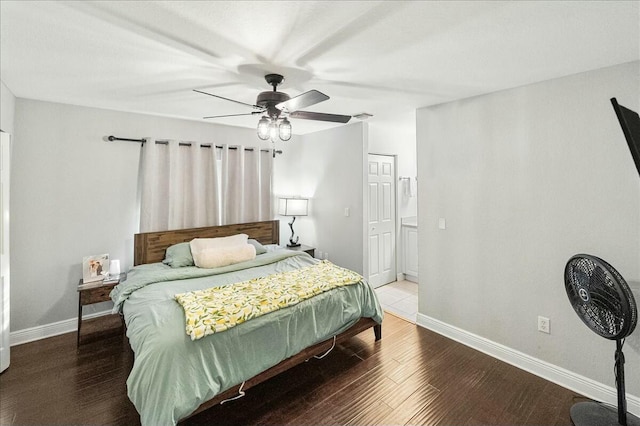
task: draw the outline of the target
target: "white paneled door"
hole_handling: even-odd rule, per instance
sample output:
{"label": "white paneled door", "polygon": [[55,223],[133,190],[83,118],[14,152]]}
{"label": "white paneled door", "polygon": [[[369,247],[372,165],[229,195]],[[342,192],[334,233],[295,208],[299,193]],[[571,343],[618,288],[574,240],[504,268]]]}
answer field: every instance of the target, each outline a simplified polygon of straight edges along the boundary
{"label": "white paneled door", "polygon": [[10,135],[1,131],[0,136],[0,209],[1,214],[0,225],[0,325],[0,372],[5,370],[9,366],[10,358],[9,353],[10,349],[9,328],[10,310],[9,287],[9,176],[10,154]]}
{"label": "white paneled door", "polygon": [[395,158],[391,156],[368,154],[368,204],[369,270],[369,281],[374,288],[396,280],[396,184],[394,163]]}

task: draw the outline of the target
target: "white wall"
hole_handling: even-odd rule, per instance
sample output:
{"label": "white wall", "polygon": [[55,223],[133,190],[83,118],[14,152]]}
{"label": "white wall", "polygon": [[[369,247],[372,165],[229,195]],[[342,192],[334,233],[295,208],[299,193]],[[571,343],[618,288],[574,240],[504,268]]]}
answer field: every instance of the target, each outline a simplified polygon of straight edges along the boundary
{"label": "white wall", "polygon": [[[640,278],[640,180],[609,99],[616,96],[620,103],[636,111],[640,110],[640,63],[636,62],[418,110],[417,123],[419,185],[420,268],[419,313],[607,385],[614,386],[613,365],[614,342],[599,337],[581,322],[569,304],[564,288],[563,272],[566,261],[575,253],[590,253],[608,260],[637,289]],[[637,397],[640,393],[640,330],[640,326],[627,340],[625,348],[628,393]],[[538,314],[551,318],[551,335],[537,332],[536,322]],[[438,230],[438,218],[446,218],[447,230]]]}
{"label": "white wall", "polygon": [[[274,192],[275,196],[296,195],[310,198],[309,216],[297,218],[294,227],[295,232],[300,238],[300,243],[316,247],[316,256],[320,251],[329,253],[329,259],[336,264],[363,273],[363,202],[363,190],[362,181],[365,132],[363,123],[356,122],[344,126],[301,136],[292,143],[281,144],[284,151],[279,160],[286,164],[274,169]],[[291,235],[288,223],[290,219],[281,217],[281,244],[286,243]],[[350,208],[350,217],[344,217],[344,208]]]}
{"label": "white wall", "polygon": [[[138,231],[137,187],[140,144],[128,142],[104,142],[103,137],[110,135],[132,138],[148,137],[258,146],[270,146],[258,140],[253,130],[196,122],[29,100],[18,98],[16,104],[11,189],[11,243],[12,263],[11,332],[77,317],[77,284],[82,275],[81,264],[83,256],[104,253],[121,260],[121,268],[125,270],[131,267],[133,259],[133,234]],[[99,304],[94,310],[106,310],[109,305]]]}
{"label": "white wall", "polygon": [[14,125],[15,103],[16,99],[14,95],[2,81],[0,81],[0,130],[1,130],[7,133],[13,133]]}

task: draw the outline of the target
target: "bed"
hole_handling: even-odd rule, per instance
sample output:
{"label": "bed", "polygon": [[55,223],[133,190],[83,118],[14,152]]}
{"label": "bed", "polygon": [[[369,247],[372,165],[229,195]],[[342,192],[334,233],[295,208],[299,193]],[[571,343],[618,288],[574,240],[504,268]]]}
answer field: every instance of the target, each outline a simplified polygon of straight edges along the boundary
{"label": "bed", "polygon": [[[364,280],[318,294],[311,298],[242,323],[224,331],[193,340],[185,331],[185,310],[176,302],[175,295],[213,287],[234,285],[249,280],[314,266],[320,262],[307,254],[279,248],[279,221],[265,221],[233,225],[136,234],[134,238],[134,267],[128,274],[128,279],[116,286],[111,294],[115,311],[124,315],[128,338],[135,355],[133,366],[127,381],[127,394],[140,414],[142,425],[175,424],[203,410],[241,395],[252,387],[314,356],[324,353],[340,342],[373,327],[376,341],[381,338],[382,310],[370,285]],[[226,237],[243,233],[268,248],[267,252],[248,261],[212,269],[203,269],[192,266],[173,268],[162,263],[167,248],[197,238]]]}

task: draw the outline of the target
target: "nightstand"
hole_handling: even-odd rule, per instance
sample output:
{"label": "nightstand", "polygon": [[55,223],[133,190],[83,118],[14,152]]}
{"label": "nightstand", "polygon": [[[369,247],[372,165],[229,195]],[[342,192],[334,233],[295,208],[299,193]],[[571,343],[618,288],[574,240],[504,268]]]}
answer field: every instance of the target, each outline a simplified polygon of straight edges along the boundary
{"label": "nightstand", "polygon": [[109,296],[110,292],[120,281],[126,279],[126,273],[121,273],[118,281],[110,281],[106,283],[102,281],[90,282],[86,284],[80,279],[77,290],[79,295],[78,316],[77,345],[102,338],[108,336],[118,334],[122,334],[124,330],[124,323],[120,315],[114,314],[104,315],[88,319],[83,319],[83,306],[112,300]]}
{"label": "nightstand", "polygon": [[312,247],[304,245],[301,245],[297,247],[286,247],[288,250],[301,251],[305,252],[311,256],[311,257],[315,257],[315,247]]}

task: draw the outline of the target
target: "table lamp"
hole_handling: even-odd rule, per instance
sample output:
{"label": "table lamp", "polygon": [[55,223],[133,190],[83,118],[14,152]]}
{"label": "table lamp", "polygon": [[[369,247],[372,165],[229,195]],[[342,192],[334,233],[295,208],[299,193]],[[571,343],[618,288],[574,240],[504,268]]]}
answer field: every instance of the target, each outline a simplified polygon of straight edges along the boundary
{"label": "table lamp", "polygon": [[287,247],[298,247],[301,245],[298,243],[299,237],[295,236],[293,225],[296,219],[296,216],[306,216],[308,213],[308,199],[304,198],[284,197],[279,199],[279,205],[278,214],[284,216],[291,216],[292,220],[289,224],[292,234]]}

